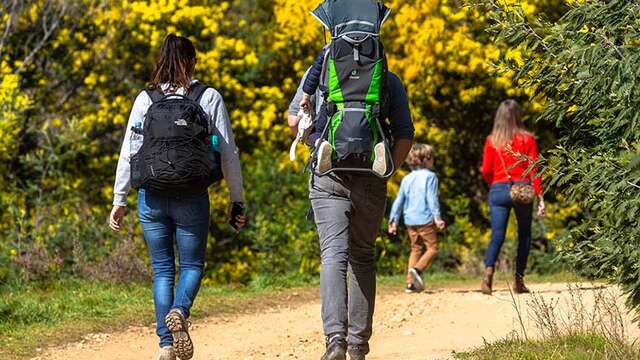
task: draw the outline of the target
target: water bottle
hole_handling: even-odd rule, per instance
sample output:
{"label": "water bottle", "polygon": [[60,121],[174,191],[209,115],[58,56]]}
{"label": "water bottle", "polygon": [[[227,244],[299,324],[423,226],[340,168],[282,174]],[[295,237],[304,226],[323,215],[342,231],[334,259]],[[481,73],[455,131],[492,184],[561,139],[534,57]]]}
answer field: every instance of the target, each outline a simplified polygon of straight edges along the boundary
{"label": "water bottle", "polygon": [[130,155],[132,155],[137,154],[142,145],[143,141],[143,136],[141,132],[142,130],[142,123],[140,122],[136,122],[134,128],[132,131],[130,141]]}
{"label": "water bottle", "polygon": [[219,153],[220,151],[219,139],[217,135],[213,134],[215,135],[211,135],[210,140],[210,145],[212,150]]}

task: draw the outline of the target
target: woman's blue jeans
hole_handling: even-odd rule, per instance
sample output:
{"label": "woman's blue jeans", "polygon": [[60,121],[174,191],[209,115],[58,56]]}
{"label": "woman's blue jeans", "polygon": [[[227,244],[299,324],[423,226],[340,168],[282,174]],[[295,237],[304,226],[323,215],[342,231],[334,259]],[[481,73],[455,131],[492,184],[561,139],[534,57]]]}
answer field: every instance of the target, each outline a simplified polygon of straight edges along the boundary
{"label": "woman's blue jeans", "polygon": [[511,209],[513,208],[515,212],[518,225],[518,246],[516,262],[516,275],[523,276],[525,271],[531,243],[531,232],[533,212],[533,204],[526,205],[515,203],[510,199],[510,183],[497,183],[491,186],[489,198],[491,225],[491,238],[485,258],[485,267],[493,267],[498,258],[502,246],[504,242]]}
{"label": "woman's blue jeans", "polygon": [[[157,334],[160,338],[160,347],[172,345],[172,336],[165,323],[165,317],[171,309],[179,309],[187,318],[200,286],[204,268],[205,252],[208,234],[210,213],[208,192],[194,197],[178,199],[158,196],[141,189],[138,195],[138,214],[148,248],[153,270],[153,288],[155,309],[157,325]],[[177,286],[174,291],[176,273],[174,245],[174,238],[177,245],[179,260],[179,277]]]}

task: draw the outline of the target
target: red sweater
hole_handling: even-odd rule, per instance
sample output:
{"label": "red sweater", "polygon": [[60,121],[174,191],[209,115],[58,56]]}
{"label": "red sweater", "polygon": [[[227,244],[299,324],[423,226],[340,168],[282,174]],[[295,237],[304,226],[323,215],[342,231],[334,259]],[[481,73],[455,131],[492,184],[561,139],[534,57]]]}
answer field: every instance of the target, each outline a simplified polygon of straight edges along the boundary
{"label": "red sweater", "polygon": [[[516,135],[510,144],[511,152],[505,148],[501,149],[501,153],[505,164],[513,181],[531,181],[538,196],[542,191],[541,180],[539,176],[531,177],[536,174],[538,169],[536,168],[527,173],[531,163],[537,161],[538,157],[538,153],[537,144],[534,136],[528,133],[523,132]],[[501,161],[497,149],[493,146],[490,135],[486,140],[483,153],[482,174],[489,185],[502,182],[509,182],[509,178]],[[528,158],[528,160],[513,154],[510,152],[524,156]]]}

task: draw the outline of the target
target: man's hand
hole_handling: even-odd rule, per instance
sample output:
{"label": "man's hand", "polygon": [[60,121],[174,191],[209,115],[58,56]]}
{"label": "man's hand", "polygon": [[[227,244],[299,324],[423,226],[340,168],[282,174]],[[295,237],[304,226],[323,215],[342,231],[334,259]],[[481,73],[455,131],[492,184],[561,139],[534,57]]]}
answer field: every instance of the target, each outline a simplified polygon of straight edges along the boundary
{"label": "man's hand", "polygon": [[295,134],[299,133],[298,132],[298,125],[301,119],[301,117],[296,115],[288,115],[288,125],[291,131]]}
{"label": "man's hand", "polygon": [[124,206],[119,206],[115,205],[112,210],[110,216],[109,221],[109,225],[112,230],[116,232],[119,232],[121,228],[122,221],[126,213],[126,207]]}
{"label": "man's hand", "polygon": [[396,235],[397,233],[397,224],[394,222],[390,223],[389,222],[388,233],[392,235]]}
{"label": "man's hand", "polygon": [[444,221],[440,219],[435,219],[434,222],[437,228],[441,231],[443,231],[445,229],[446,225],[445,221]]}
{"label": "man's hand", "polygon": [[544,217],[546,214],[546,208],[544,199],[542,195],[540,195],[539,198],[539,200],[537,214],[540,217]]}
{"label": "man's hand", "polygon": [[303,111],[307,113],[310,113],[310,98],[311,96],[305,93],[302,98],[301,103],[300,101],[300,106]]}

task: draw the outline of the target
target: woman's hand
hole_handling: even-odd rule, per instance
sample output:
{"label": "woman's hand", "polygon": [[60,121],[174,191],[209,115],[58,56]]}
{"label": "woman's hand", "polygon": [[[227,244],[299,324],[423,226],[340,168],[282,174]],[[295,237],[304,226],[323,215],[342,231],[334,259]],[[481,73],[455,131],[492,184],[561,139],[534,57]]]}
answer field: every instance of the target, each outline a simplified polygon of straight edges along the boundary
{"label": "woman's hand", "polygon": [[544,198],[540,194],[539,198],[537,214],[540,217],[544,217],[546,214],[546,210]]}
{"label": "woman's hand", "polygon": [[125,206],[121,206],[115,205],[112,210],[110,216],[109,221],[109,225],[112,230],[116,232],[119,232],[121,228],[122,221],[124,217],[126,214],[126,208]]}
{"label": "woman's hand", "polygon": [[247,224],[248,219],[246,215],[245,213],[244,215],[244,204],[242,204],[243,208],[243,213],[239,214],[235,216],[235,219],[232,219],[232,216],[234,204],[233,203],[229,206],[227,215],[230,223],[234,222],[236,230],[239,231]]}
{"label": "woman's hand", "polygon": [[388,233],[391,235],[396,235],[397,233],[397,224],[394,222],[390,223],[389,224],[388,229]]}
{"label": "woman's hand", "polygon": [[445,229],[446,225],[445,221],[444,221],[440,219],[435,219],[434,222],[438,230],[443,231]]}

